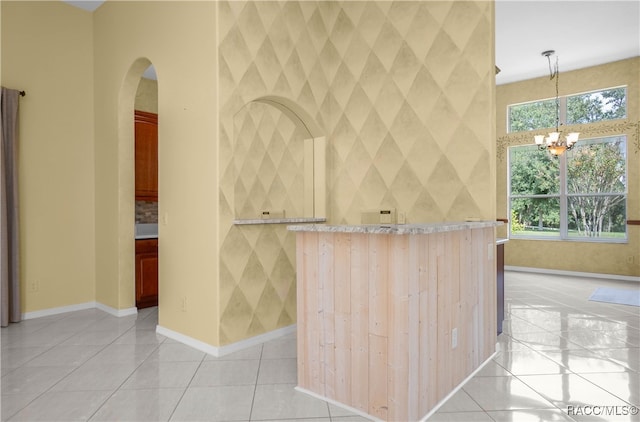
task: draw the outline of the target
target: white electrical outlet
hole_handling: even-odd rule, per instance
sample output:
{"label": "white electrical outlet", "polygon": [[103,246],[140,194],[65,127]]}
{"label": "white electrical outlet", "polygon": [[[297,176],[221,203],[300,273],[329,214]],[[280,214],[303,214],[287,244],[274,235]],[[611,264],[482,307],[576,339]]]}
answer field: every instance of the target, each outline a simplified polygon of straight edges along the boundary
{"label": "white electrical outlet", "polygon": [[451,337],[452,345],[452,349],[454,349],[457,347],[458,343],[458,333],[457,328],[455,328],[452,330]]}
{"label": "white electrical outlet", "polygon": [[492,260],[494,256],[494,252],[495,244],[491,243],[489,243],[487,244],[488,256],[488,260]]}

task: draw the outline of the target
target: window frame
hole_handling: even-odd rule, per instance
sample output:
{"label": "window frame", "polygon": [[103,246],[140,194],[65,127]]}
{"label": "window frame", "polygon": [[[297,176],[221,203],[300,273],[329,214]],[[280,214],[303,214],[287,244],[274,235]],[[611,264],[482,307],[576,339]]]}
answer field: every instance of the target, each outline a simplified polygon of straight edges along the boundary
{"label": "window frame", "polygon": [[[540,198],[538,199],[555,198],[559,199],[559,226],[558,235],[550,236],[530,234],[526,235],[513,234],[511,220],[507,225],[508,237],[519,240],[537,240],[598,243],[628,243],[629,236],[628,228],[625,224],[624,237],[585,237],[569,236],[569,197],[624,195],[625,213],[625,219],[627,218],[628,200],[628,155],[626,151],[624,155],[625,161],[625,187],[624,192],[574,193],[568,193],[567,165],[567,152],[555,158],[559,160],[559,193],[537,195],[528,194],[524,195],[520,194],[512,195],[511,182],[512,177],[511,168],[511,148],[528,147],[536,146],[533,144],[508,146],[507,163],[507,206],[508,216],[512,217],[512,199]],[[626,150],[628,146],[628,134],[617,134],[583,139],[583,141],[592,140],[601,140],[596,143],[613,142],[606,139],[623,138]]]}

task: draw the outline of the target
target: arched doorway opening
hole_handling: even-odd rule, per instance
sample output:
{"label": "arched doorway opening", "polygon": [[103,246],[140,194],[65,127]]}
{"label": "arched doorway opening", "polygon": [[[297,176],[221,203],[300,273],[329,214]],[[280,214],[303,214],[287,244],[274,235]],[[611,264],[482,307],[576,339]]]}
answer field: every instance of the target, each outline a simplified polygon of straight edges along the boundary
{"label": "arched doorway opening", "polygon": [[119,237],[119,257],[121,265],[121,276],[120,295],[123,303],[130,303],[137,308],[157,306],[159,293],[158,284],[158,227],[157,223],[158,195],[158,123],[157,112],[158,108],[157,79],[151,61],[146,58],[139,58],[133,63],[125,76],[119,97],[118,112],[120,146],[119,151],[119,216],[122,228],[135,227],[131,236],[131,230],[123,229]]}

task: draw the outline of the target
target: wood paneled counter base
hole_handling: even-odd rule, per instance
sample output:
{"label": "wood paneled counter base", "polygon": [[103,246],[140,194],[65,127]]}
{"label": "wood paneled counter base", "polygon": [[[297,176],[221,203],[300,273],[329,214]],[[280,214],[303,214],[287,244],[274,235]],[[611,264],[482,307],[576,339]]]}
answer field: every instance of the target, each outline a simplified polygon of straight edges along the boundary
{"label": "wood paneled counter base", "polygon": [[415,421],[426,415],[457,386],[494,353],[496,341],[496,287],[495,226],[502,223],[478,222],[430,225],[380,226],[293,226],[288,228],[297,232],[297,308],[298,388],[340,403],[382,420],[397,421]]}

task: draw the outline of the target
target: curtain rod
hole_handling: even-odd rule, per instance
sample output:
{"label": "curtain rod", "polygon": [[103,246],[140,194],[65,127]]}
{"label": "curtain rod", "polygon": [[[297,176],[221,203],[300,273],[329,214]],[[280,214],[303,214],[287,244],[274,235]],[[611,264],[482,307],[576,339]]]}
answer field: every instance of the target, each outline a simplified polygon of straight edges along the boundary
{"label": "curtain rod", "polygon": [[27,94],[26,93],[25,91],[19,91],[19,95],[23,97]]}

